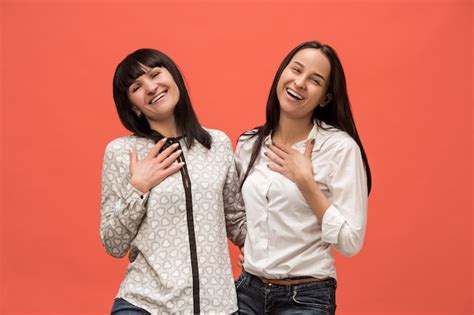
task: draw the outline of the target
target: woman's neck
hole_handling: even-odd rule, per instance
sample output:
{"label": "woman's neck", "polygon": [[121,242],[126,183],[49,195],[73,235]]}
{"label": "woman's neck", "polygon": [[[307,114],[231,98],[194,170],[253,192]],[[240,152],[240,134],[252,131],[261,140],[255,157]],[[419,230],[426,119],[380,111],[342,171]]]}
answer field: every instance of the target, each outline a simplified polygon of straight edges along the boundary
{"label": "woman's neck", "polygon": [[310,118],[306,119],[294,119],[286,117],[281,114],[278,125],[272,136],[272,140],[278,143],[286,145],[292,145],[298,142],[305,140],[313,127],[313,123]]}
{"label": "woman's neck", "polygon": [[149,120],[150,128],[158,132],[165,137],[170,138],[179,136],[174,117],[166,120],[154,121]]}

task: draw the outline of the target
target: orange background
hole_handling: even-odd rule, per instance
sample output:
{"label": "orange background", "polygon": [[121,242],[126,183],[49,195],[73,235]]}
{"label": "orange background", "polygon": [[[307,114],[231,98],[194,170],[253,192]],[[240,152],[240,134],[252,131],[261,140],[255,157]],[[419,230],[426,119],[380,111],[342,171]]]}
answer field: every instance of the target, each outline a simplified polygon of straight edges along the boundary
{"label": "orange background", "polygon": [[338,314],[473,314],[473,306],[473,137],[473,5],[471,1],[408,0],[388,1],[130,1],[23,1],[3,0],[0,7],[1,57],[0,94],[1,98],[0,159],[2,166],[0,228],[0,314],[107,314],[125,270],[126,261],[107,256],[99,241],[100,178],[103,151],[107,142],[127,133],[119,122],[112,99],[112,78],[115,67],[124,56],[137,48],[150,47],[162,50],[177,62],[186,78],[193,103],[203,125],[223,130],[235,141],[240,133],[263,122],[265,101],[275,72],[284,55],[301,41],[316,39],[331,44],[338,52],[345,68],[355,118],[372,167],[374,186],[370,197],[367,238],[361,253],[350,259],[338,256]]}

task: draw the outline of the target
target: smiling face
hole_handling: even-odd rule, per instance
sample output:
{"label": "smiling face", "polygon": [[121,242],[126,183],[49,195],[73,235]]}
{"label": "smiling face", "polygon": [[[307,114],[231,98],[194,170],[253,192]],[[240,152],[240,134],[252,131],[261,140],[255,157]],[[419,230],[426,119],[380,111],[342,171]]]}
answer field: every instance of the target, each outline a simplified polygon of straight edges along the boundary
{"label": "smiling face", "polygon": [[331,66],[327,57],[322,53],[320,49],[310,48],[306,48],[297,52],[283,71],[277,85],[277,95],[280,105],[280,115],[286,115],[292,118],[300,118],[310,120],[314,109],[319,105],[324,106],[329,102],[331,96],[326,94],[329,81]]}
{"label": "smiling face", "polygon": [[133,110],[137,113],[139,112],[144,115],[152,127],[154,122],[158,122],[170,119],[174,119],[174,109],[180,98],[180,92],[170,72],[164,67],[157,67],[151,68],[141,65],[141,67],[145,73],[137,78],[128,89],[128,97],[133,106]]}

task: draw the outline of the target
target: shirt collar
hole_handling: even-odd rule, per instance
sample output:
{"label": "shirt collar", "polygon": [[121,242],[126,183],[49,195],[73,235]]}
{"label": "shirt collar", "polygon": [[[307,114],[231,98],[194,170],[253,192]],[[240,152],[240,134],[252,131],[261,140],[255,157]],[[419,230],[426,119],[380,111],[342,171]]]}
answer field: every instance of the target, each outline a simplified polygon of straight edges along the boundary
{"label": "shirt collar", "polygon": [[[324,122],[320,121],[321,128],[317,126],[317,122],[315,119],[313,122],[313,126],[308,135],[306,139],[292,145],[297,147],[303,145],[307,141],[311,139],[315,139],[315,144],[313,148],[313,152],[315,151],[319,151],[324,143],[327,139],[335,128],[328,124]],[[272,143],[271,139],[272,133],[271,131],[270,134],[265,137],[264,142],[267,145]]]}

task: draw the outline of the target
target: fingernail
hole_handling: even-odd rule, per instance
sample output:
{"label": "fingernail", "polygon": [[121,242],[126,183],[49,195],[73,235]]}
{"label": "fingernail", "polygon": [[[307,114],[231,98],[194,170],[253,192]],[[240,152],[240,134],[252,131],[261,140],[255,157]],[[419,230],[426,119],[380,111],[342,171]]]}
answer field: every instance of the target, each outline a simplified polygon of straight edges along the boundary
{"label": "fingernail", "polygon": [[176,147],[180,146],[179,145],[179,143],[175,143],[171,146]]}
{"label": "fingernail", "polygon": [[315,144],[315,140],[314,137],[311,141],[311,144],[314,145]]}
{"label": "fingernail", "polygon": [[161,140],[162,142],[166,142],[167,138],[165,137],[164,136]]}

